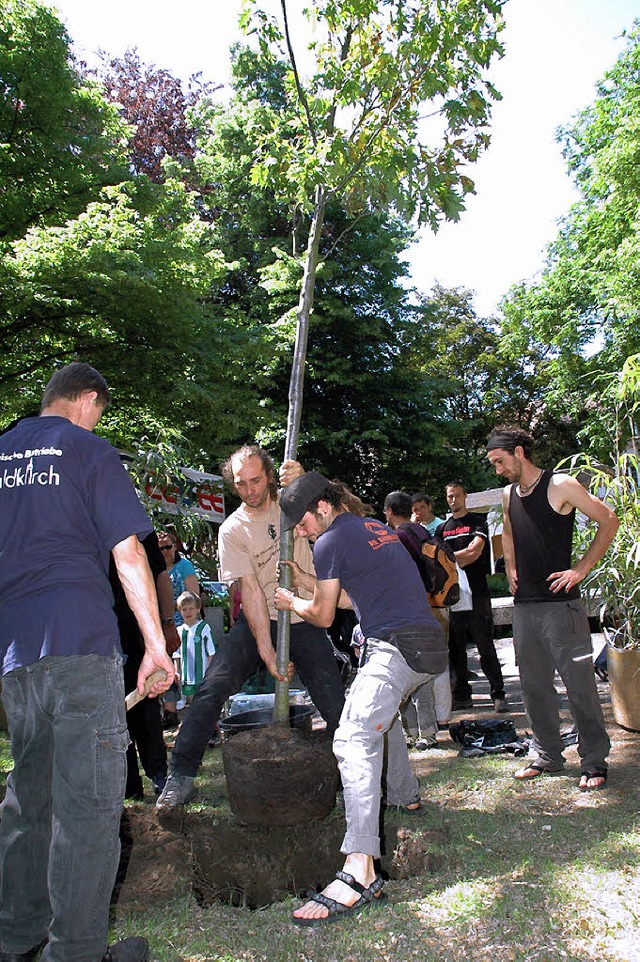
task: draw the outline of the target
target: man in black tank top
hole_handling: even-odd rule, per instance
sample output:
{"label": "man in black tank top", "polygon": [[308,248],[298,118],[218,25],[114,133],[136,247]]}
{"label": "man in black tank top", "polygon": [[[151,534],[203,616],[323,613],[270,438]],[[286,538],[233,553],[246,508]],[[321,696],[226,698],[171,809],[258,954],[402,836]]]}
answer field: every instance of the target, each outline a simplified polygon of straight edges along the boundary
{"label": "man in black tank top", "polygon": [[[605,787],[607,775],[607,757],[610,747],[593,672],[591,637],[586,612],[580,600],[578,585],[606,552],[620,523],[614,513],[602,502],[590,495],[574,477],[541,469],[531,462],[533,439],[520,428],[500,426],[493,431],[487,443],[487,457],[498,473],[510,482],[503,491],[504,523],[502,541],[509,587],[514,597],[513,635],[523,700],[533,732],[534,760],[515,774],[518,779],[532,779],[546,772],[560,771],[565,766],[557,697],[553,682],[556,669],[565,685],[574,721],[578,729],[578,750],[581,760],[580,788],[587,791]],[[571,555],[573,527],[576,509],[598,524],[596,534],[584,556],[573,565]]]}

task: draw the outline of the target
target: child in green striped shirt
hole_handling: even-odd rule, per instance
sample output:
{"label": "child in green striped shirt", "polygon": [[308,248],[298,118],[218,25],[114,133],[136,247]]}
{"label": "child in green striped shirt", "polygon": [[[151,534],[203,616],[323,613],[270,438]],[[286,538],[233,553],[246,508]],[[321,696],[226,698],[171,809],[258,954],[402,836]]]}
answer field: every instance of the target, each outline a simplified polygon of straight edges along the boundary
{"label": "child in green striped shirt", "polygon": [[181,644],[174,657],[177,663],[176,668],[180,678],[183,696],[189,703],[203,679],[205,673],[215,651],[215,647],[210,627],[200,616],[200,599],[191,592],[185,591],[177,598],[176,607],[182,616],[184,623],[178,628]]}

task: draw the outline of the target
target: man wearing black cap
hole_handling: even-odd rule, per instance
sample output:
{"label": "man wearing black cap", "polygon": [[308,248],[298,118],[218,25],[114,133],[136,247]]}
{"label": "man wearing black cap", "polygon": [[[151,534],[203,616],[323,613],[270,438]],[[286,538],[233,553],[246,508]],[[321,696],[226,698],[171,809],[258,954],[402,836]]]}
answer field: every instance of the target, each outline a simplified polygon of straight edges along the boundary
{"label": "man wearing black cap", "polygon": [[[340,491],[319,473],[311,471],[293,481],[283,492],[280,503],[286,527],[296,527],[298,536],[315,542],[314,559],[317,579],[312,600],[306,600],[281,587],[275,593],[276,608],[294,612],[312,624],[325,627],[331,624],[342,590],[349,596],[358,616],[366,645],[360,669],[350,689],[333,745],[338,761],[344,789],[347,830],[341,850],[346,856],[344,867],[326,889],[295,911],[292,919],[300,925],[319,925],[382,901],[382,880],[373,863],[380,855],[379,816],[385,738],[388,750],[387,804],[419,808],[417,781],[412,773],[398,712],[399,706],[417,686],[427,683],[447,667],[447,650],[442,630],[433,617],[417,567],[393,530],[376,520],[351,514],[342,507]],[[398,797],[389,797],[392,785]]]}

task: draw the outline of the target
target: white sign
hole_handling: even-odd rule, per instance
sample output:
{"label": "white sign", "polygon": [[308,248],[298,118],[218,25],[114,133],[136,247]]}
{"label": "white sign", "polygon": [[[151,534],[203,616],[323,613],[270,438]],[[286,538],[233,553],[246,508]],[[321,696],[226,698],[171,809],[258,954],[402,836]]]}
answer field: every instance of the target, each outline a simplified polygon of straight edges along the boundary
{"label": "white sign", "polygon": [[159,506],[169,514],[178,514],[180,508],[189,510],[214,523],[222,523],[225,519],[225,508],[222,484],[222,477],[201,472],[186,468],[180,468],[181,473],[191,481],[195,483],[195,487],[191,484],[188,491],[179,482],[167,487],[154,484],[151,480],[145,482],[145,491],[148,497],[158,502]]}

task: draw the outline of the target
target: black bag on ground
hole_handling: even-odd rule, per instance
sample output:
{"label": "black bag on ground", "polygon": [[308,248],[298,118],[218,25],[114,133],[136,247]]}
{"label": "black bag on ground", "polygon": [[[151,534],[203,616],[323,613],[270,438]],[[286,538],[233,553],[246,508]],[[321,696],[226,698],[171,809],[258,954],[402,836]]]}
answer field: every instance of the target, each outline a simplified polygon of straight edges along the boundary
{"label": "black bag on ground", "polygon": [[526,736],[518,736],[514,724],[511,720],[499,719],[488,719],[483,721],[465,720],[450,726],[449,731],[452,739],[463,746],[459,752],[459,756],[466,757],[477,757],[489,754],[511,754],[515,756],[522,756],[528,753],[531,745],[531,739]]}

